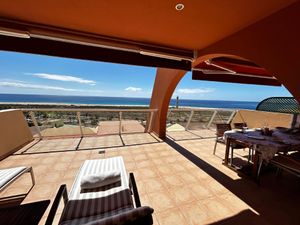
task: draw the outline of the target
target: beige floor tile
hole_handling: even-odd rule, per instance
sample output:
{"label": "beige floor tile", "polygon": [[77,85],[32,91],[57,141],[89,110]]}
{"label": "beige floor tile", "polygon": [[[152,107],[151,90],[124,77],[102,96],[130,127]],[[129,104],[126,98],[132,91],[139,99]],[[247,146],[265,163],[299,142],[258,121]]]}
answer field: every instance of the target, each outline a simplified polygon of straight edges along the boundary
{"label": "beige floor tile", "polygon": [[202,206],[201,205],[201,204],[194,202],[193,203],[183,204],[179,206],[179,207],[187,222],[187,224],[196,225],[201,225],[208,224],[210,220],[207,210],[208,209]]}
{"label": "beige floor tile", "polygon": [[157,213],[157,217],[160,224],[161,225],[175,225],[173,224],[182,225],[186,225],[187,223],[187,222],[184,217],[180,210],[177,208],[171,208],[164,212],[161,212]]}
{"label": "beige floor tile", "polygon": [[159,177],[159,175],[157,171],[155,169],[151,168],[143,168],[136,170],[134,176],[138,178],[136,179],[143,180],[148,180],[150,179]]}
{"label": "beige floor tile", "polygon": [[168,189],[170,189],[178,187],[183,187],[185,184],[180,176],[176,175],[163,175],[161,178],[164,182]]}
{"label": "beige floor tile", "polygon": [[167,135],[172,138],[172,139],[177,141],[180,140],[193,139],[197,139],[202,138],[190,132],[186,131],[173,131],[171,132],[167,132]]}
{"label": "beige floor tile", "polygon": [[180,178],[185,182],[185,184],[189,185],[187,184],[197,183],[198,181],[198,179],[194,176],[190,174],[186,173],[181,173],[179,174]]}
{"label": "beige floor tile", "polygon": [[148,194],[159,192],[163,192],[166,191],[166,186],[165,184],[161,179],[157,178],[151,178],[153,179],[149,179],[144,182],[145,186],[145,189]]}
{"label": "beige floor tile", "polygon": [[206,199],[210,198],[214,196],[214,194],[210,189],[209,187],[204,184],[200,182],[199,183],[195,183],[188,186],[187,189],[191,190],[194,194],[196,198],[197,199],[199,200]]}
{"label": "beige floor tile", "polygon": [[187,188],[183,186],[181,187],[176,187],[172,189],[169,190],[169,192],[172,196],[173,199],[177,205],[178,206],[182,204],[189,203],[196,201],[196,198],[194,192]]}
{"label": "beige floor tile", "polygon": [[42,200],[48,199],[52,198],[57,188],[57,185],[49,184],[36,184],[30,192],[23,202],[24,203],[32,202]]}
{"label": "beige floor tile", "polygon": [[173,200],[172,196],[166,191],[162,192],[159,192],[148,194],[149,200],[151,204],[149,205],[154,208],[155,211],[159,213],[160,212],[166,211],[166,210],[174,208],[176,205],[174,201]]}
{"label": "beige floor tile", "polygon": [[141,133],[137,134],[123,134],[122,137],[123,140],[125,145],[129,145],[146,144],[159,142],[156,139],[149,134],[147,133]]}
{"label": "beige floor tile", "polygon": [[233,211],[230,209],[228,205],[224,204],[224,202],[218,198],[216,197],[214,198],[204,200],[203,199],[201,203],[198,203],[203,205],[201,206],[205,206],[205,210],[206,209],[210,219],[212,219],[212,223],[213,222],[226,218],[230,217],[234,215]]}
{"label": "beige floor tile", "polygon": [[172,167],[171,169],[168,165],[162,164],[164,165],[157,166],[157,169],[159,173],[161,176],[166,175],[171,175],[175,172],[172,171]]}

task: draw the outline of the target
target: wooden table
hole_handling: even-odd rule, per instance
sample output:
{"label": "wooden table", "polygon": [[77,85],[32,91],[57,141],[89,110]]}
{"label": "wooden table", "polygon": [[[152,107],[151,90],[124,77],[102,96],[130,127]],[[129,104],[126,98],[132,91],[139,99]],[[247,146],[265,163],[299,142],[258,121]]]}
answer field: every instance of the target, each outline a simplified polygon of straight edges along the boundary
{"label": "wooden table", "polygon": [[231,131],[227,132],[226,131],[224,135],[226,140],[226,146],[224,164],[228,166],[229,164],[229,159],[230,147],[233,143],[242,144],[247,147],[251,147],[255,149],[255,154],[253,159],[252,176],[256,178],[257,174],[259,165],[263,160],[267,161],[273,157],[277,152],[280,152],[294,150],[300,148],[300,142],[299,135],[296,136],[294,135],[282,133],[278,131],[274,130],[274,136],[266,136],[262,135],[260,131],[254,130],[248,130],[244,132]]}
{"label": "wooden table", "polygon": [[40,201],[21,205],[5,208],[1,208],[0,211],[0,223],[4,225],[38,225],[50,202],[50,200],[42,200],[44,201]]}

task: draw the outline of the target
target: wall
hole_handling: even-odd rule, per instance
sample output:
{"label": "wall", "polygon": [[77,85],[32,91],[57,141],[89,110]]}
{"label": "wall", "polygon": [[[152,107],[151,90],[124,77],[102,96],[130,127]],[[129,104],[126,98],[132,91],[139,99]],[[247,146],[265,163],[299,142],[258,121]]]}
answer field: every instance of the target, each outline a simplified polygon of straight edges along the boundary
{"label": "wall", "polygon": [[235,123],[246,122],[248,127],[251,128],[260,128],[267,125],[268,127],[273,128],[278,127],[276,126],[285,127],[290,127],[292,122],[293,116],[292,114],[278,113],[260,111],[248,110],[239,110],[235,116],[234,117],[231,124],[233,128],[233,123]]}
{"label": "wall", "polygon": [[15,151],[20,147],[25,144],[29,142],[33,139],[33,137],[25,120],[22,111],[18,110],[2,110],[0,113],[0,160],[4,158],[9,155]]}
{"label": "wall", "polygon": [[197,60],[196,64],[213,57],[229,55],[232,56],[238,56],[249,60],[267,69],[270,73],[274,74],[278,81],[286,87],[296,99],[300,103],[300,90],[299,86],[300,82],[300,69],[299,65],[300,53],[299,49],[300,47],[300,21],[299,17],[300,7],[300,1],[297,2],[246,28],[204,49],[198,51],[199,58]]}

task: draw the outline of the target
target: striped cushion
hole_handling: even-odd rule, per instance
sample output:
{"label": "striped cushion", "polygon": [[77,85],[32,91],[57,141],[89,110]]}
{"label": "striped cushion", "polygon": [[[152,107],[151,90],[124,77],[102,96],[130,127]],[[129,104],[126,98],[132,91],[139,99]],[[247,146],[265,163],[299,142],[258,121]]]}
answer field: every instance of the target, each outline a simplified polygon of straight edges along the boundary
{"label": "striped cushion", "polygon": [[87,217],[85,218],[70,220],[66,221],[59,225],[117,225],[115,224],[122,225],[127,224],[138,221],[142,223],[137,223],[140,224],[144,224],[145,217],[149,216],[147,222],[152,222],[151,215],[154,211],[153,209],[147,206],[142,206],[144,207],[134,208],[130,208],[123,210],[115,211],[112,213],[107,213],[100,216]]}
{"label": "striped cushion", "polygon": [[14,167],[16,168],[2,169],[0,171],[0,189],[1,189],[11,180],[17,175],[24,171],[27,168],[25,167]]}
{"label": "striped cushion", "polygon": [[[96,160],[86,160],[81,167],[78,173],[70,192],[69,196],[69,200],[61,218],[61,222],[63,221],[70,220],[83,217],[88,217],[96,215],[101,214],[114,210],[127,208],[133,206],[133,204],[124,163],[122,157],[114,157],[112,158]],[[118,186],[112,185],[104,190],[102,189],[94,189],[89,191],[85,191],[81,190],[80,185],[81,178],[86,175],[91,174],[100,173],[106,171],[111,171],[114,170],[120,171],[121,175],[121,182]]]}
{"label": "striped cushion", "polygon": [[100,214],[94,215],[95,216],[83,217],[75,219],[67,220],[60,223],[58,224],[61,225],[82,225],[86,223],[100,220],[104,218],[110,217],[114,215],[120,214],[128,211],[134,208],[131,206],[129,207],[115,210]]}

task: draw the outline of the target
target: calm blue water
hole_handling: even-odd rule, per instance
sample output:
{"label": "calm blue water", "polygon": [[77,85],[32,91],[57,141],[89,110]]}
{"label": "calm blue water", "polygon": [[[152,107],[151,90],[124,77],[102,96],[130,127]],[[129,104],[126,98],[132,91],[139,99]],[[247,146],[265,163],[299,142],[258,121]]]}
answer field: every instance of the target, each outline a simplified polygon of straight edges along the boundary
{"label": "calm blue water", "polygon": [[[149,105],[151,99],[147,98],[136,98],[114,97],[102,97],[80,96],[67,96],[45,95],[5,94],[0,94],[0,102],[20,102],[43,103],[55,103],[78,104],[90,104],[113,105]],[[214,108],[222,108],[245,109],[255,109],[258,103],[258,102],[232,101],[206,100],[195,100],[179,99],[179,106],[201,107]],[[177,100],[172,99],[169,105],[175,106]]]}

